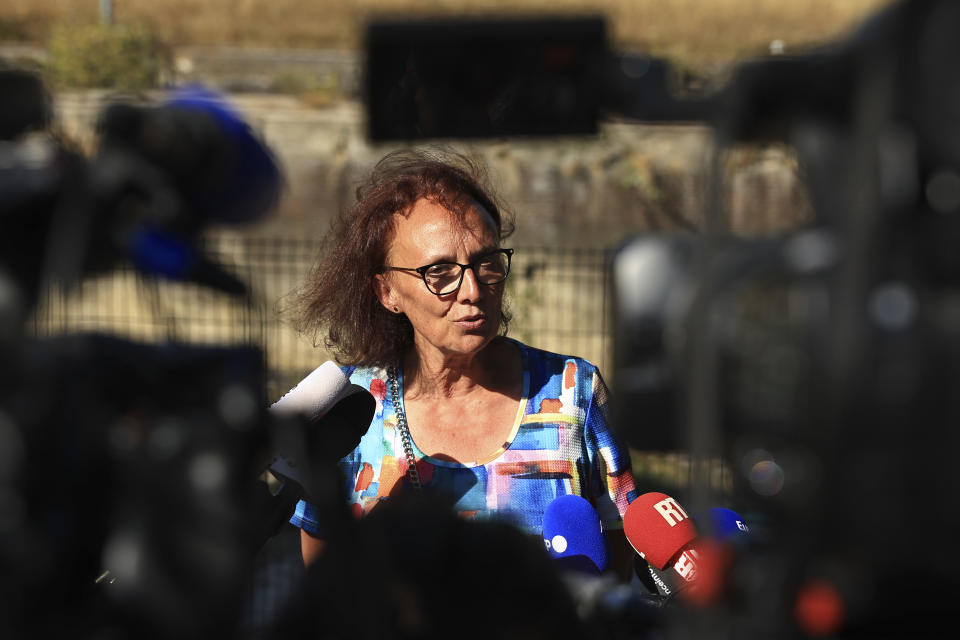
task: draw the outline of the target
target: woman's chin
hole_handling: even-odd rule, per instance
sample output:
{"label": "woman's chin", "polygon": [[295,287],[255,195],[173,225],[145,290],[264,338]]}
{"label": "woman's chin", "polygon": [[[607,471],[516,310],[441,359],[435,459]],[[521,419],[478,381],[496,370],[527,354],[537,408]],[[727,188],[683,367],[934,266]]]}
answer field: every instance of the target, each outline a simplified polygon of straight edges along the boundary
{"label": "woman's chin", "polygon": [[456,339],[449,350],[451,352],[463,355],[477,354],[485,348],[496,336],[496,332],[482,331],[464,332]]}
{"label": "woman's chin", "polygon": [[485,332],[467,333],[460,340],[465,352],[477,352],[481,350],[489,344],[495,336],[496,334],[492,332]]}

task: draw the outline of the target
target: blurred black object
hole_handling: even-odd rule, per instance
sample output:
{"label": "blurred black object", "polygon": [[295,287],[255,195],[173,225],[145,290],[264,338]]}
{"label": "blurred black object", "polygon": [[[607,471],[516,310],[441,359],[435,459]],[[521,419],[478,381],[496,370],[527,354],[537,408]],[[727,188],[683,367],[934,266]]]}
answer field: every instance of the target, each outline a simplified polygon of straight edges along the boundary
{"label": "blurred black object", "polygon": [[36,637],[59,633],[68,628],[79,637],[93,637],[109,631],[122,637],[196,637],[236,625],[236,616],[257,538],[258,514],[250,508],[250,497],[261,493],[255,483],[268,438],[262,413],[263,365],[260,354],[253,349],[141,345],[105,336],[76,335],[25,344],[20,362],[9,362],[3,385],[3,414],[6,419],[4,481],[7,510],[0,554],[4,566],[0,618],[6,637]]}
{"label": "blurred black object", "polygon": [[453,511],[452,503],[438,496],[421,493],[405,493],[385,501],[356,523],[351,537],[339,539],[308,570],[304,585],[270,637],[287,638],[429,639],[452,632],[463,638],[520,638],[609,640],[613,638],[656,639],[662,619],[662,599],[611,580],[574,575],[567,581],[543,549],[542,541],[504,522],[465,520]]}
{"label": "blurred black object", "polygon": [[292,510],[292,495],[272,496],[259,477],[275,444],[266,409],[264,360],[259,348],[140,344],[88,333],[39,340],[27,336],[25,322],[47,287],[67,287],[130,262],[145,275],[190,281],[238,296],[247,294],[245,284],[203,255],[201,233],[213,224],[245,224],[263,217],[277,201],[282,177],[268,150],[218,96],[199,89],[178,92],[164,105],[114,101],[101,113],[98,149],[88,158],[70,149],[48,131],[53,105],[38,77],[18,71],[0,71],[0,134],[0,356],[5,364],[0,371],[0,637],[44,637],[67,632],[77,637],[195,638],[233,634],[254,554],[276,528],[275,510]]}
{"label": "blurred black object", "polygon": [[245,294],[245,284],[205,256],[200,246],[200,233],[213,225],[240,225],[257,221],[274,208],[282,188],[282,176],[272,156],[243,121],[217,95],[198,88],[178,91],[163,105],[116,100],[103,109],[98,122],[98,149],[88,160],[43,131],[50,117],[50,101],[40,80],[18,71],[1,71],[0,79],[10,120],[3,124],[9,143],[2,146],[0,222],[4,231],[0,267],[19,292],[21,317],[34,306],[39,289],[52,283],[69,286],[84,277],[102,273],[126,261],[147,275],[193,282],[235,295]]}
{"label": "blurred black object", "polygon": [[29,72],[13,70],[3,70],[4,99],[0,104],[0,140],[8,141],[13,140],[26,131],[43,129],[49,124],[51,107],[45,87],[37,75]]}
{"label": "blurred black object", "polygon": [[373,140],[405,140],[439,138],[464,138],[596,133],[603,85],[602,67],[608,55],[604,21],[598,17],[509,19],[490,20],[448,19],[378,21],[369,24],[366,33],[366,100],[369,137]]}
{"label": "blurred black object", "polygon": [[[953,70],[960,64],[960,6],[953,2],[922,0],[891,4],[843,43],[806,54],[744,64],[720,93],[690,109],[715,129],[718,158],[733,143],[770,141],[790,144],[797,152],[816,216],[806,228],[777,238],[735,238],[726,229],[717,181],[706,226],[700,234],[648,235],[627,239],[614,253],[612,268],[616,298],[617,345],[613,390],[617,428],[636,448],[665,451],[684,449],[697,460],[721,457],[731,465],[735,502],[758,521],[758,546],[739,556],[727,608],[676,626],[677,636],[717,637],[716,627],[749,636],[938,637],[952,622],[950,601],[960,592],[960,567],[954,558],[938,556],[937,546],[960,535],[960,512],[956,505],[958,437],[951,426],[960,420],[960,334],[956,320],[960,267],[960,84]],[[700,476],[688,500],[695,510],[722,503],[708,479]]]}

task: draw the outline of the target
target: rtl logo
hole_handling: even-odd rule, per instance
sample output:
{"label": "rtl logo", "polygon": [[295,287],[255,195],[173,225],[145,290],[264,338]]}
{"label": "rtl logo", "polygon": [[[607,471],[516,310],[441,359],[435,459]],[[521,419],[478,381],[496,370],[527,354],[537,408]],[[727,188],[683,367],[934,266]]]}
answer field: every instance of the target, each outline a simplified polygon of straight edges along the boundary
{"label": "rtl logo", "polygon": [[654,509],[665,519],[668,524],[672,527],[681,522],[689,517],[688,515],[673,498],[668,497],[663,500],[654,504]]}
{"label": "rtl logo", "polygon": [[675,571],[687,582],[693,581],[697,575],[697,565],[696,560],[698,556],[695,550],[689,549],[681,553],[674,566]]}

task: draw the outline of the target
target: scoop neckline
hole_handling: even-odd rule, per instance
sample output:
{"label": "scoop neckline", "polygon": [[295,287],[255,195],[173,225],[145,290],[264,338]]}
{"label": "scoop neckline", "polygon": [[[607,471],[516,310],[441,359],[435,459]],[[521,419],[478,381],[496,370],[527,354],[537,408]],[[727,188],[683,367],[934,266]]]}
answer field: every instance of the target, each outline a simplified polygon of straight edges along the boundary
{"label": "scoop neckline", "polygon": [[[445,460],[434,457],[423,452],[419,447],[410,433],[410,440],[416,459],[426,461],[433,465],[451,468],[475,468],[491,463],[509,450],[519,431],[526,409],[529,395],[530,377],[527,348],[524,344],[512,338],[504,337],[504,339],[511,343],[519,349],[521,357],[521,365],[523,377],[521,395],[511,430],[504,444],[485,458],[466,462]],[[405,413],[403,394],[404,376],[402,369],[398,369],[398,400]]]}

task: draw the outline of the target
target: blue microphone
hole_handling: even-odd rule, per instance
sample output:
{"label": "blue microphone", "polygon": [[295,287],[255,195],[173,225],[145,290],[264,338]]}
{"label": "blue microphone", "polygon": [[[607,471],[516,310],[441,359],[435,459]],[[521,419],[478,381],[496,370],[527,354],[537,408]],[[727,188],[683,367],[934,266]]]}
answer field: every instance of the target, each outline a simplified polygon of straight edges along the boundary
{"label": "blue microphone", "polygon": [[203,142],[217,145],[225,152],[218,155],[219,166],[205,168],[210,172],[201,189],[187,195],[187,204],[197,214],[214,223],[233,225],[256,221],[277,204],[283,184],[281,172],[269,148],[256,136],[251,128],[227,102],[222,94],[199,86],[193,86],[177,90],[160,109],[175,110],[210,119],[214,125],[215,135]]}
{"label": "blue microphone", "polygon": [[715,507],[696,518],[698,529],[706,536],[722,542],[734,542],[740,537],[749,534],[749,528],[742,517],[733,510],[722,507]]}
{"label": "blue microphone", "polygon": [[110,212],[104,222],[117,227],[102,237],[107,246],[88,249],[100,258],[119,249],[141,272],[206,285],[234,295],[245,294],[247,287],[242,281],[206,256],[198,239],[202,230],[212,225],[242,225],[256,221],[273,209],[279,200],[284,184],[282,173],[269,148],[220,94],[197,86],[176,91],[168,101],[157,106],[143,106],[121,101],[109,105],[97,123],[101,141],[93,174],[100,177],[97,181],[95,213]]}
{"label": "blue microphone", "polygon": [[564,569],[593,574],[599,574],[608,567],[608,551],[599,516],[591,504],[585,499],[576,495],[564,495],[556,498],[547,507],[544,514],[542,533],[546,548],[550,556]]}

